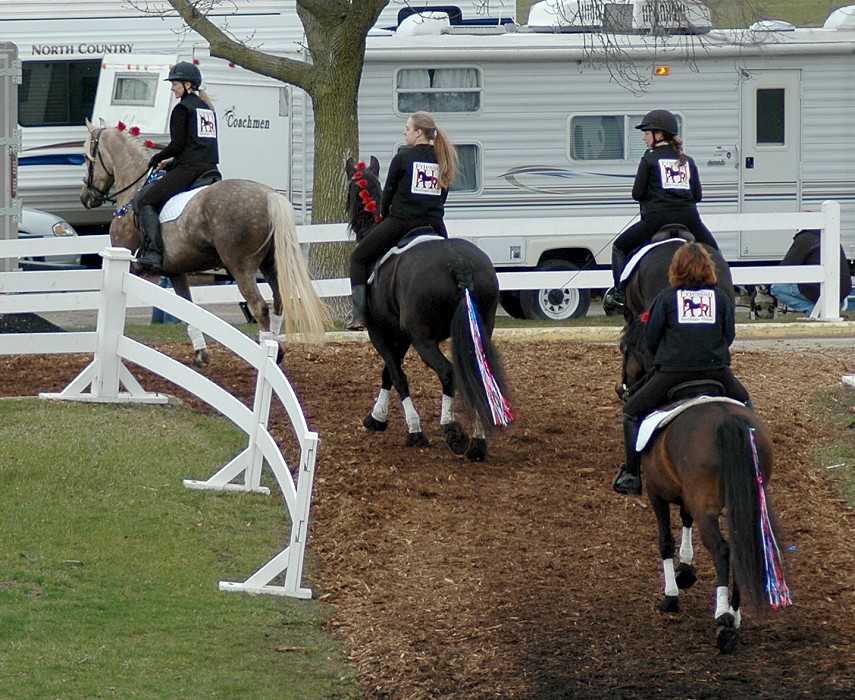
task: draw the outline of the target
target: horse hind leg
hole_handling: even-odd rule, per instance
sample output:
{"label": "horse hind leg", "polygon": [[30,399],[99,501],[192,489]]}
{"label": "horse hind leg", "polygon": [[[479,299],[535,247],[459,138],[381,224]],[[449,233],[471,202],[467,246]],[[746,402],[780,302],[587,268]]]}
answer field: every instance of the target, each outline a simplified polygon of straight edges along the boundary
{"label": "horse hind leg", "polygon": [[685,590],[692,587],[697,580],[696,568],[692,565],[694,554],[692,538],[693,531],[692,527],[693,523],[693,519],[685,507],[685,505],[680,505],[680,515],[682,523],[681,537],[679,553],[680,562],[675,573],[677,587],[681,590]]}
{"label": "horse hind leg", "polygon": [[718,517],[713,515],[707,515],[698,522],[701,533],[701,537],[705,545],[711,553],[716,574],[715,608],[714,617],[716,628],[716,643],[720,652],[726,654],[734,651],[737,641],[737,633],[741,620],[741,614],[739,610],[739,595],[735,590],[733,603],[736,607],[731,604],[729,593],[730,549],[729,545],[722,535],[719,524]]}
{"label": "horse hind leg", "polygon": [[671,529],[670,504],[654,493],[650,493],[650,501],[656,516],[659,534],[659,546],[663,569],[664,585],[664,594],[657,607],[661,612],[670,613],[679,613],[679,589],[676,578],[674,564],[675,543]]}

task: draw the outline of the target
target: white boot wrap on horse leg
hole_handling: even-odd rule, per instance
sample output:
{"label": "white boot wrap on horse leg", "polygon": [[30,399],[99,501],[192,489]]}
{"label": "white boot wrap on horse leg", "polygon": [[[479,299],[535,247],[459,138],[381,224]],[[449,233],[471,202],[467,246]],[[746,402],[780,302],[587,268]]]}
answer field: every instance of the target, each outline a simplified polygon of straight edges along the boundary
{"label": "white boot wrap on horse leg", "polygon": [[681,562],[689,566],[692,562],[694,553],[693,549],[692,534],[692,527],[683,527],[682,530],[681,543],[679,553]]}
{"label": "white boot wrap on horse leg", "polygon": [[664,586],[664,595],[671,597],[678,597],[679,591],[676,581],[674,562],[673,558],[663,559],[663,572],[665,581]]}
{"label": "white boot wrap on horse leg", "polygon": [[443,394],[441,401],[441,419],[440,421],[441,425],[446,425],[452,423],[455,419],[453,411],[454,398]]}
{"label": "white boot wrap on horse leg", "polygon": [[281,330],[283,321],[283,316],[271,312],[269,316],[270,330],[275,336],[279,336],[281,334]]}
{"label": "white boot wrap on horse leg", "polygon": [[714,617],[717,620],[722,614],[732,613],[729,600],[729,590],[727,586],[718,586],[716,589],[716,605]]}
{"label": "white boot wrap on horse leg", "polygon": [[377,398],[371,414],[372,417],[379,422],[386,422],[390,397],[390,391],[385,389],[381,389]]}
{"label": "white boot wrap on horse leg", "polygon": [[191,341],[194,351],[199,351],[207,349],[205,338],[201,330],[188,324],[187,331],[188,336]]}
{"label": "white boot wrap on horse leg", "polygon": [[421,432],[420,425],[420,418],[416,410],[410,397],[408,397],[402,401],[409,433],[414,433]]}
{"label": "white boot wrap on horse leg", "polygon": [[482,439],[486,439],[486,436],[483,425],[480,419],[476,419],[474,422],[472,438]]}

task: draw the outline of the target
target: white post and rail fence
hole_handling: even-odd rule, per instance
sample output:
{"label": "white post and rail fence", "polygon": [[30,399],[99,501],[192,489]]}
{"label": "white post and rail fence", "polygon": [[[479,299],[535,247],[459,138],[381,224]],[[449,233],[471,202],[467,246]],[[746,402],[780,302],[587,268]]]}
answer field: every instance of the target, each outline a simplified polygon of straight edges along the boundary
{"label": "white post and rail fence", "polygon": [[[187,488],[268,492],[260,483],[262,466],[267,462],[284,496],[291,525],[289,545],[243,582],[219,582],[222,589],[310,598],[312,591],[302,586],[302,572],[317,451],[318,435],[310,430],[293,389],[276,362],[276,342],[257,343],[200,306],[242,301],[235,285],[193,286],[194,305],[130,272],[130,251],[111,247],[105,235],[76,238],[0,240],[0,259],[100,252],[104,262],[102,270],[30,271],[0,272],[0,314],[98,310],[96,331],[82,332],[2,334],[0,355],[91,353],[93,361],[60,393],[42,394],[43,398],[96,402],[166,402],[166,396],[146,392],[124,361],[144,367],[207,402],[247,434],[247,448],[205,481],[185,480]],[[704,215],[711,230],[790,230],[821,229],[821,264],[796,267],[762,266],[733,268],[734,283],[743,285],[781,282],[820,283],[821,294],[813,315],[820,320],[838,320],[840,206],[834,201],[825,202],[820,212]],[[228,392],[194,370],[124,335],[127,309],[154,306],[186,322],[226,346],[256,370],[256,386],[252,407],[246,406]],[[611,286],[610,270],[502,273],[498,277],[503,290],[574,287],[584,289],[602,289]],[[626,221],[621,216],[584,219],[538,219],[537,234],[608,233],[620,230]],[[292,471],[270,433],[268,423],[274,393],[287,414],[301,451]],[[521,236],[521,220],[448,221],[451,236],[475,238],[489,230],[489,237]],[[298,226],[301,244],[348,240],[344,224]],[[320,296],[343,296],[350,292],[347,278],[316,281]],[[270,299],[270,289],[264,285],[263,293]]]}

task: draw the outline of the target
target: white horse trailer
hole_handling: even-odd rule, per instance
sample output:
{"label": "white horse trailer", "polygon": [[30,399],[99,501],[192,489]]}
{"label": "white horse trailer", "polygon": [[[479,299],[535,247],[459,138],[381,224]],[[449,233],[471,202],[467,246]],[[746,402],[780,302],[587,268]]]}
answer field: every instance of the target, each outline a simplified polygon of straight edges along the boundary
{"label": "white horse trailer", "polygon": [[[715,30],[650,37],[636,32],[611,36],[628,64],[607,63],[598,48],[603,37],[585,26],[494,27],[492,31],[447,26],[432,35],[373,32],[369,38],[359,100],[361,155],[378,155],[384,168],[403,141],[400,130],[410,112],[428,109],[460,149],[462,172],[449,197],[446,218],[451,235],[463,234],[489,253],[499,271],[608,268],[613,235],[593,234],[574,226],[573,218],[617,214],[631,224],[639,212],[629,193],[644,144],[634,127],[648,110],[667,107],[678,115],[688,153],[696,159],[704,189],[701,214],[818,210],[823,200],[837,200],[842,206],[842,241],[849,259],[855,258],[855,84],[852,60],[855,38],[851,21],[834,28],[800,29],[776,23],[783,31]],[[713,231],[731,265],[777,263],[790,245],[794,231],[773,232]],[[306,216],[311,204],[311,104],[295,90],[293,115],[292,190],[296,208]],[[514,314],[555,318],[585,314],[590,291],[569,289],[505,294],[506,308]],[[491,237],[489,229],[472,232],[477,219],[518,220],[519,236]],[[649,85],[636,95],[615,77],[627,65]],[[554,216],[568,219],[564,234],[555,235]]]}

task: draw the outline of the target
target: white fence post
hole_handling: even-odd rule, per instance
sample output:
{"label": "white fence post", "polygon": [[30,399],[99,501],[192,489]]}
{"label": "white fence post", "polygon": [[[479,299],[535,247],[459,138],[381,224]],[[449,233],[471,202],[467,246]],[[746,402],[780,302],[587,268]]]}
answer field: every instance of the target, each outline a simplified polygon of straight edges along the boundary
{"label": "white fence post", "polygon": [[820,295],[810,317],[830,321],[840,321],[840,267],[839,263],[840,253],[840,204],[835,201],[825,201],[821,208],[825,222],[823,228],[820,239],[820,264],[822,268],[822,280],[820,284]]}

